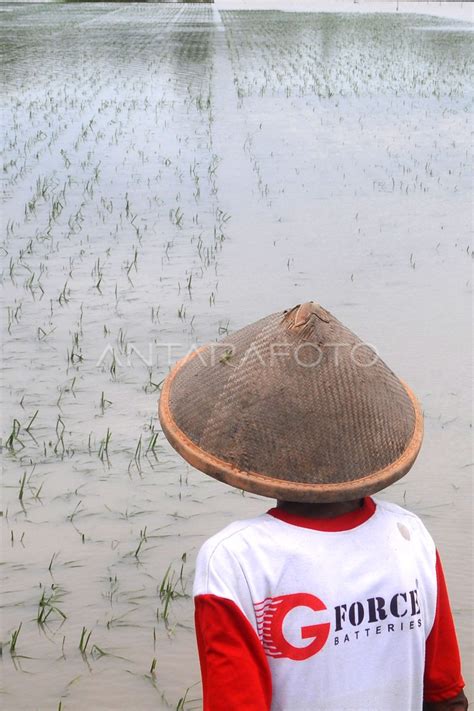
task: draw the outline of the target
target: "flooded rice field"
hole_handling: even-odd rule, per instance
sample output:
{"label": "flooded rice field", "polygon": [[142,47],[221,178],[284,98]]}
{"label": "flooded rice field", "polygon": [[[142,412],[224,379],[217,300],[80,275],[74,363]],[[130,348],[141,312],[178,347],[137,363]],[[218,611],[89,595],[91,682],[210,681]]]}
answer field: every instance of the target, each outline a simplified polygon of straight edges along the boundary
{"label": "flooded rice field", "polygon": [[171,363],[197,344],[213,341],[263,315],[311,299],[320,301],[376,348],[422,399],[426,420],[425,446],[410,475],[381,495],[418,512],[434,536],[444,561],[463,654],[466,679],[472,683],[472,623],[469,594],[472,469],[469,383],[472,255],[469,243],[470,34],[465,23],[426,16],[225,11],[210,5],[2,5],[6,134],[3,163],[3,443],[4,447],[2,640],[4,648],[2,706],[9,709],[200,709],[201,694],[190,596],[195,555],[203,540],[231,521],[267,510],[271,502],[226,487],[189,468],[168,445],[156,420],[159,389]]}

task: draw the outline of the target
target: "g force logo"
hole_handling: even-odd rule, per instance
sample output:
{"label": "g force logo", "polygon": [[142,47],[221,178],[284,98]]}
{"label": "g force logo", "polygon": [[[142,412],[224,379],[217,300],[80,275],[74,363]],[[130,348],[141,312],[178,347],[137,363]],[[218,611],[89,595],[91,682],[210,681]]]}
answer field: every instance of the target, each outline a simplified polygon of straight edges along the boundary
{"label": "g force logo", "polygon": [[334,606],[333,616],[320,598],[308,593],[297,593],[275,597],[266,598],[262,601],[254,604],[258,634],[267,656],[302,661],[311,657],[320,652],[328,640],[333,620],[335,634],[333,644],[339,646],[372,634],[378,635],[387,632],[410,630],[422,626],[421,615],[417,589],[406,592],[396,593],[387,600],[381,596],[371,597],[362,602],[360,601]]}
{"label": "g force logo", "polygon": [[267,598],[261,602],[254,605],[257,621],[258,633],[267,656],[276,657],[283,657],[299,661],[307,659],[320,651],[328,639],[330,628],[329,622],[300,626],[301,640],[312,639],[310,643],[304,646],[297,646],[289,642],[284,633],[284,624],[289,613],[297,608],[308,608],[316,613],[327,609],[323,602],[315,596],[307,593],[297,593],[273,598]]}

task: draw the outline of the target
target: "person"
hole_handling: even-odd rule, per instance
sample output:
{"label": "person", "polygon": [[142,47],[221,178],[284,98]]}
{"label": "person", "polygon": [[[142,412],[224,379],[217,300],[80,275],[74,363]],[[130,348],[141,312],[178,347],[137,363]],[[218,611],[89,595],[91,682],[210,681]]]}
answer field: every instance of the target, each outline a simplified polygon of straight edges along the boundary
{"label": "person", "polygon": [[417,515],[372,495],[404,476],[413,465],[423,440],[422,410],[412,392],[373,351],[319,304],[309,301],[285,312],[273,314],[235,333],[223,343],[221,356],[210,345],[180,360],[163,384],[159,413],[164,434],[181,455],[195,467],[242,490],[276,498],[277,505],[254,519],[235,521],[205,542],[197,556],[194,589],[196,634],[202,675],[204,711],[460,711],[467,709],[458,645],[441,561],[432,538]]}

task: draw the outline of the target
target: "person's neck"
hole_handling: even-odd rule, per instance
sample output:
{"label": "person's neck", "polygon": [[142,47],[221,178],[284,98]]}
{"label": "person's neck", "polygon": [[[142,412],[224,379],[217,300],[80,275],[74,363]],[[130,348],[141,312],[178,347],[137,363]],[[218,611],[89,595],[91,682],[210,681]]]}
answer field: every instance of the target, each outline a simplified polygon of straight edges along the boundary
{"label": "person's neck", "polygon": [[332,518],[357,510],[363,506],[363,499],[357,499],[348,501],[323,503],[314,503],[283,501],[277,501],[277,507],[291,514],[296,515],[313,518]]}

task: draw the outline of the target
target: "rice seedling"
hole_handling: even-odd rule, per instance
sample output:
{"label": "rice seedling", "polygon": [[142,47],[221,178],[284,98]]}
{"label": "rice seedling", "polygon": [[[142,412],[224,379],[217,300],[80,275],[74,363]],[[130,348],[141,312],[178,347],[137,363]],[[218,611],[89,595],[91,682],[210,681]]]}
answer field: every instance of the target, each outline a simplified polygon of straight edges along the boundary
{"label": "rice seedling", "polygon": [[138,272],[138,251],[136,247],[134,249],[134,255],[132,260],[126,267],[126,271],[128,277],[133,267],[135,270],[135,272]]}
{"label": "rice seedling", "polygon": [[20,622],[19,626],[12,632],[10,638],[9,649],[10,653],[12,656],[16,654],[16,647],[19,635],[21,630],[22,624],[22,622]]}
{"label": "rice seedling", "polygon": [[[177,574],[170,563],[165,573],[158,589],[159,598],[162,603],[161,610],[157,611],[157,619],[163,619],[166,625],[169,620],[170,605],[172,601],[178,598],[187,597],[185,590],[185,582],[183,576],[184,565],[186,561],[186,554],[182,554],[181,565],[179,573]],[[179,585],[180,590],[177,589]]]}
{"label": "rice seedling", "polygon": [[40,341],[49,336],[57,329],[52,328],[48,331],[44,331],[46,330],[40,326],[38,326],[37,332],[38,340]]}
{"label": "rice seedling", "polygon": [[61,306],[69,301],[70,294],[70,290],[68,287],[68,281],[66,280],[60,293],[58,297],[58,301]]}
{"label": "rice seedling", "polygon": [[109,588],[107,592],[103,593],[103,597],[109,601],[112,607],[114,601],[114,597],[118,594],[119,586],[117,575],[114,576],[108,576],[108,582]]}
{"label": "rice seedling", "polygon": [[51,587],[51,593],[48,595],[44,589],[43,591],[38,606],[36,618],[36,622],[41,626],[45,624],[51,617],[58,617],[62,620],[66,620],[66,614],[57,605],[61,602],[64,595],[64,590],[54,584]]}
{"label": "rice seedling", "polygon": [[19,324],[22,314],[22,304],[21,303],[11,306],[7,306],[7,329],[9,334],[11,334],[11,330],[14,325]]}
{"label": "rice seedling", "polygon": [[24,490],[26,478],[26,471],[25,471],[22,478],[20,482],[20,486],[18,496],[19,500],[21,501],[23,500]]}
{"label": "rice seedling", "polygon": [[101,412],[102,416],[104,414],[105,410],[113,404],[112,401],[108,400],[105,396],[105,395],[104,391],[102,391],[99,405]]}
{"label": "rice seedling", "polygon": [[109,371],[113,380],[117,379],[116,378],[117,372],[117,361],[114,350],[112,348],[112,360],[110,366]]}
{"label": "rice seedling", "polygon": [[139,555],[141,549],[143,544],[147,541],[147,527],[145,526],[144,530],[140,530],[139,539],[139,543],[135,551],[134,552],[134,557],[138,559]]}
{"label": "rice seedling", "polygon": [[169,212],[169,218],[172,224],[173,224],[180,228],[183,226],[183,221],[184,215],[179,205],[176,209],[172,208]]}
{"label": "rice seedling", "polygon": [[16,454],[16,445],[23,449],[25,446],[18,436],[21,429],[21,425],[19,421],[15,418],[13,421],[11,433],[10,434],[6,441],[5,446],[12,454]]}
{"label": "rice seedling", "polygon": [[57,553],[53,553],[48,567],[48,571],[51,573],[55,559],[57,558],[59,554],[56,552]]}
{"label": "rice seedling", "polygon": [[165,379],[160,380],[159,382],[155,382],[152,378],[153,374],[151,367],[148,370],[148,382],[144,385],[144,389],[146,393],[151,393],[159,391]]}
{"label": "rice seedling", "polygon": [[142,435],[140,434],[135,450],[134,456],[130,463],[129,468],[130,472],[130,466],[134,463],[139,473],[142,471],[141,461],[142,451]]}
{"label": "rice seedling", "polygon": [[[186,689],[184,695],[177,701],[176,711],[185,711],[187,704],[194,703],[200,703],[201,699],[188,699],[188,695],[192,688],[196,686],[200,682],[196,682],[196,683],[190,686]],[[197,706],[193,708],[198,708]]]}
{"label": "rice seedling", "polygon": [[111,654],[100,647],[96,644],[93,644],[90,649],[90,654],[93,659],[99,659],[105,656],[116,656]]}
{"label": "rice seedling", "polygon": [[32,495],[35,500],[40,501],[41,499],[40,495],[43,487],[44,482],[42,482],[38,488],[34,490],[30,490],[32,491]]}
{"label": "rice seedling", "polygon": [[65,429],[65,425],[60,415],[58,415],[56,423],[56,432],[57,440],[54,446],[54,453],[56,454],[61,453],[63,456],[65,451],[64,435]]}
{"label": "rice seedling", "polygon": [[82,629],[78,647],[82,655],[86,655],[88,645],[91,637],[92,631],[88,631],[86,627],[83,627]]}
{"label": "rice seedling", "polygon": [[98,456],[102,462],[109,461],[109,445],[112,437],[112,433],[108,427],[105,437],[101,440],[98,452]]}
{"label": "rice seedling", "polygon": [[158,439],[159,433],[157,432],[152,432],[150,439],[148,443],[146,453],[150,452],[150,451],[154,453],[156,448],[158,445]]}

